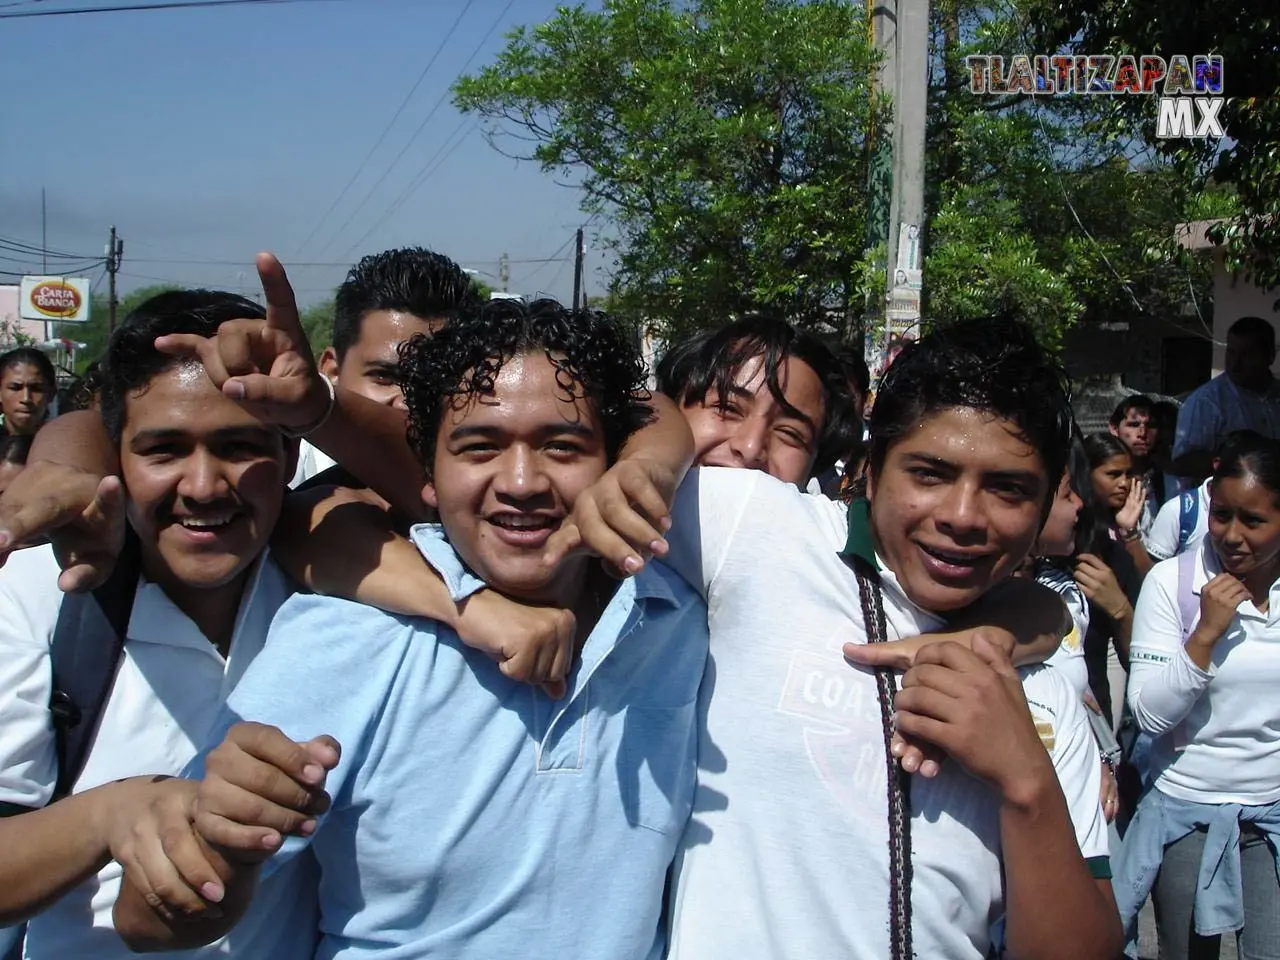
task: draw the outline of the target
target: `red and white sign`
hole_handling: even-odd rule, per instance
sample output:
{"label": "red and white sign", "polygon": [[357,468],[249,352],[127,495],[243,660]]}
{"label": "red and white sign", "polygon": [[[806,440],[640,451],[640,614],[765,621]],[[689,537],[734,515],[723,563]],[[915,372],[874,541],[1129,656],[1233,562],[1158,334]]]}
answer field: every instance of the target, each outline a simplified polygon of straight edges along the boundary
{"label": "red and white sign", "polygon": [[22,278],[20,296],[20,316],[24,319],[31,320],[65,322],[86,322],[90,317],[90,280],[82,278],[30,276]]}

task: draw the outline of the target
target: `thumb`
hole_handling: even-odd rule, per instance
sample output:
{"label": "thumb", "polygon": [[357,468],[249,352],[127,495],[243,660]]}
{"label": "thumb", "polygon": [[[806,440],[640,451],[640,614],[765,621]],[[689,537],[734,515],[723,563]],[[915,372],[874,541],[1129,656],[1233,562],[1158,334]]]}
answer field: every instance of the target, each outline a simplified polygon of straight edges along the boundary
{"label": "thumb", "polygon": [[889,641],[878,643],[845,643],[842,649],[845,658],[855,665],[871,668],[884,668],[899,671],[907,671],[914,662],[914,648],[907,645],[902,641]]}
{"label": "thumb", "polygon": [[93,523],[108,526],[123,516],[125,501],[122,482],[118,476],[106,475],[99,483],[92,502],[87,512],[87,516]]}
{"label": "thumb", "polygon": [[570,521],[563,524],[547,541],[542,558],[545,567],[555,567],[567,557],[581,549],[583,541],[580,531],[576,523]]}
{"label": "thumb", "polygon": [[244,402],[286,405],[296,403],[298,399],[298,385],[289,378],[273,377],[267,374],[253,373],[228,379],[223,385],[222,392],[231,399]]}
{"label": "thumb", "polygon": [[979,632],[975,634],[972,640],[972,651],[985,663],[998,673],[1005,676],[1017,676],[1008,653]]}
{"label": "thumb", "polygon": [[341,746],[333,737],[326,735],[321,735],[301,744],[315,762],[319,764],[327,771],[337,766],[341,755]]}

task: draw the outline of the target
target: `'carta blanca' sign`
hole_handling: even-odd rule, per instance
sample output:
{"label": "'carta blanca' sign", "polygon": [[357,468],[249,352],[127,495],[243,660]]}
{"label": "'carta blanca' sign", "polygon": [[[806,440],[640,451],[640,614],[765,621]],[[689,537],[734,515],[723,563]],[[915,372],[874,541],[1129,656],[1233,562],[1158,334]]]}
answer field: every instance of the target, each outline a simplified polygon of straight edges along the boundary
{"label": "'carta blanca' sign", "polygon": [[21,282],[20,301],[20,314],[23,319],[42,321],[73,322],[84,322],[89,319],[90,301],[90,284],[87,279],[43,276],[23,277]]}

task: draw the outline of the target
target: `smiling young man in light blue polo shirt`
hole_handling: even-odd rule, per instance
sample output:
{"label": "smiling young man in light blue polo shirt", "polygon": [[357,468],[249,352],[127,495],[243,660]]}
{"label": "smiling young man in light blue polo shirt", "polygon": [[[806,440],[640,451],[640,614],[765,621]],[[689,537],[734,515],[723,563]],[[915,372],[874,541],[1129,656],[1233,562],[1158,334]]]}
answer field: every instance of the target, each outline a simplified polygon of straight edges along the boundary
{"label": "smiling young man in light blue polo shirt", "polygon": [[[225,739],[205,760],[196,826],[226,887],[212,892],[224,916],[171,923],[130,893],[116,911],[120,931],[133,945],[150,949],[199,943],[227,929],[254,896],[256,881],[309,845],[321,865],[319,957],[488,958],[506,956],[660,957],[666,945],[660,919],[664,880],[692,806],[696,761],[696,700],[708,646],[705,607],[685,583],[659,563],[619,584],[585,556],[570,558],[549,572],[542,560],[546,541],[571,512],[576,496],[601,478],[623,442],[648,416],[642,369],[624,334],[603,318],[569,313],[554,303],[494,302],[401,350],[411,441],[428,471],[424,497],[440,514],[442,525],[415,527],[413,540],[459,599],[486,585],[514,597],[573,609],[584,641],[562,701],[508,678],[443,625],[332,598],[296,597],[280,612],[263,651],[228,703]],[[329,767],[325,797],[299,832],[295,812],[319,795],[320,765]],[[288,762],[305,749],[319,761],[310,780]],[[291,895],[274,882],[261,887],[261,897]]]}

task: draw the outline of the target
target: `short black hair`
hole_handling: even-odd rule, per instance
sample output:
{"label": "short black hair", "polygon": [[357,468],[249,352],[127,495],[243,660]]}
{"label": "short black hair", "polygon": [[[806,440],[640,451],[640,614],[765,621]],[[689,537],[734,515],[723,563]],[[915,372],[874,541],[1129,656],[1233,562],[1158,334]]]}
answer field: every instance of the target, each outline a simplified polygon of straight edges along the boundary
{"label": "short black hair", "polygon": [[18,435],[0,434],[0,463],[6,463],[20,465],[25,465],[34,439],[34,435]]}
{"label": "short black hair", "polygon": [[1250,315],[1242,317],[1232,323],[1227,332],[1228,336],[1247,337],[1252,338],[1265,353],[1275,353],[1275,330],[1271,323],[1264,318]]}
{"label": "short black hair", "polygon": [[[1156,406],[1154,401],[1145,394],[1137,393],[1128,396],[1117,405],[1112,414],[1109,422],[1111,426],[1118,427],[1126,418],[1129,411],[1136,410],[1154,421],[1156,414]],[[1154,423],[1152,425],[1159,429],[1159,425]]]}
{"label": "short black hair", "polygon": [[239,295],[212,290],[180,290],[161,293],[145,301],[130,313],[111,336],[99,368],[99,380],[101,415],[112,440],[118,444],[123,433],[127,398],[131,392],[144,388],[158,375],[170,369],[193,361],[183,357],[163,354],[153,346],[157,337],[181,333],[209,337],[214,335],[221,324],[232,319],[262,319],[266,314],[259,305]]}
{"label": "short black hair", "polygon": [[1256,434],[1251,438],[1237,437],[1223,449],[1218,465],[1213,473],[1213,481],[1231,478],[1242,478],[1249,474],[1262,484],[1273,495],[1273,504],[1280,508],[1280,443]]}
{"label": "short black hair", "polygon": [[52,396],[57,387],[57,375],[53,364],[49,358],[43,351],[31,346],[23,346],[12,349],[0,356],[0,377],[12,367],[22,365],[30,365],[37,368],[48,392]]}
{"label": "short black hair", "polygon": [[712,331],[705,331],[668,351],[655,371],[659,390],[683,408],[703,403],[713,388],[723,404],[728,402],[736,376],[744,364],[758,357],[763,361],[765,382],[774,399],[792,416],[800,413],[786,401],[779,379],[779,371],[790,356],[802,361],[815,372],[823,388],[825,413],[817,434],[817,452],[812,473],[821,473],[847,454],[861,438],[862,430],[857,415],[857,403],[850,393],[848,372],[834,353],[820,338],[783,320],[765,315],[750,315]]}
{"label": "short black hair", "polygon": [[859,402],[870,392],[870,371],[865,359],[863,348],[859,345],[845,345],[838,350],[837,356],[845,371],[846,377],[854,386],[858,393]]}
{"label": "short black hair", "polygon": [[1037,343],[1029,325],[1007,315],[959,322],[935,329],[917,341],[906,344],[885,373],[877,394],[870,420],[869,466],[873,477],[879,474],[889,449],[916,428],[925,418],[948,408],[972,408],[1012,422],[1020,438],[1036,451],[1046,471],[1048,488],[1042,510],[1049,509],[1065,469],[1074,424],[1067,381],[1061,366]]}
{"label": "short black hair", "polygon": [[652,417],[645,367],[632,334],[605,313],[589,310],[571,310],[548,298],[526,303],[501,298],[472,306],[432,336],[417,334],[399,347],[400,383],[408,410],[408,441],[431,480],[438,435],[444,413],[456,400],[478,394],[491,394],[502,366],[514,356],[542,350],[557,370],[557,382],[567,396],[591,402],[602,426],[608,459],[612,463],[625,440]]}
{"label": "short black hair", "polygon": [[1098,431],[1083,437],[1083,448],[1087,458],[1090,470],[1096,469],[1109,460],[1118,456],[1132,457],[1132,453],[1128,445],[1117,436],[1106,431]]}
{"label": "short black hair", "polygon": [[332,340],[339,362],[359,339],[364,317],[372,311],[393,310],[412,314],[424,320],[449,319],[480,301],[479,293],[472,279],[457,263],[445,256],[420,247],[411,247],[390,250],[364,257],[350,269],[335,298]]}

